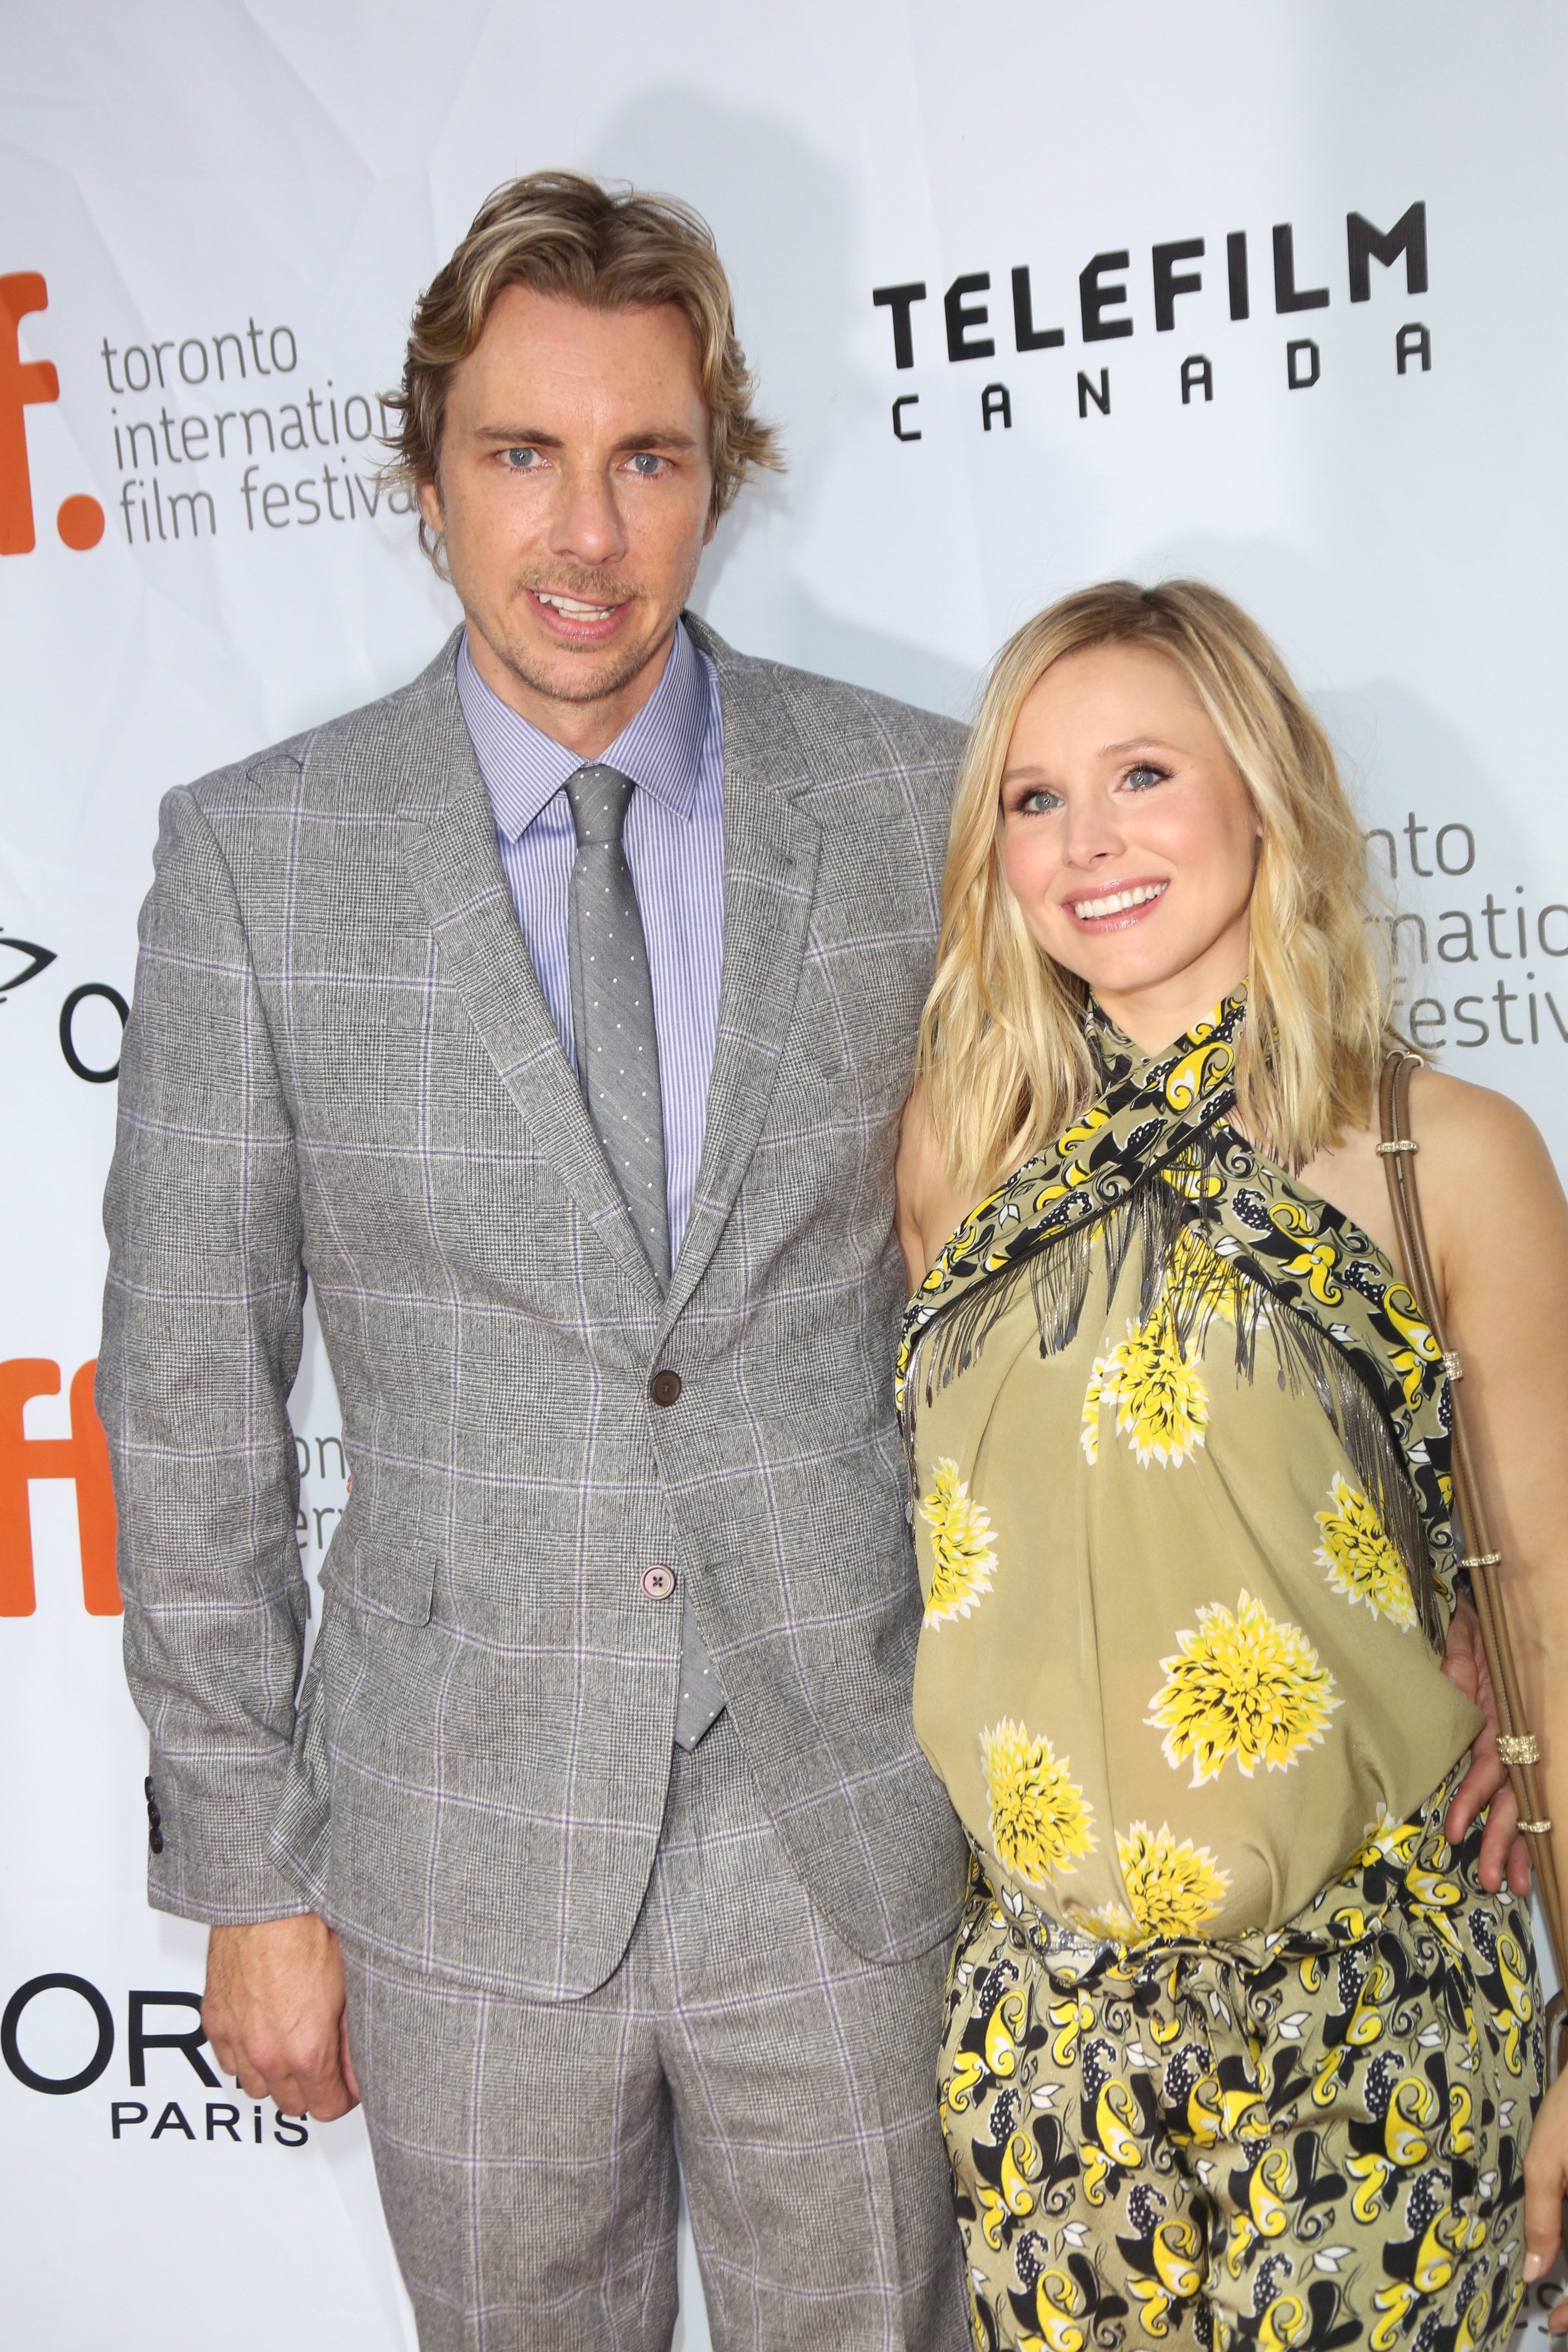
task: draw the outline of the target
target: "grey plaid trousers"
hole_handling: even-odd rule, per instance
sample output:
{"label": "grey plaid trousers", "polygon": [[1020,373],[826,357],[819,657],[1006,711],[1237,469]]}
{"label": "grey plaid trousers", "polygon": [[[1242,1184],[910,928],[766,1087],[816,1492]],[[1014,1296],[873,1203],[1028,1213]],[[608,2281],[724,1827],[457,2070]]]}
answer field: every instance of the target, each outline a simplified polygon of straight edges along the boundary
{"label": "grey plaid trousers", "polygon": [[616,1975],[583,2002],[542,2005],[440,1984],[348,1948],[351,2036],[388,2219],[426,2352],[666,2352],[676,2311],[676,2145],[678,2141],[716,2352],[963,2352],[968,2335],[951,2181],[934,2108],[944,1948],[889,1967],[864,1963],[821,1920],[788,1864],[726,1715],[692,1755],[677,1754],[663,1833],[641,1916]]}

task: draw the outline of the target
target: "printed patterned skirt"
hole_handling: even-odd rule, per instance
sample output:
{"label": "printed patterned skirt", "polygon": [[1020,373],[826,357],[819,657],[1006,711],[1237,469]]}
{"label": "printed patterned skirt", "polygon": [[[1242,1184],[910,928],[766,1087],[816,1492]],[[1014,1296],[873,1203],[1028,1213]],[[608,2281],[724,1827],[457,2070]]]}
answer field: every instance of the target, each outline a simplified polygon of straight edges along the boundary
{"label": "printed patterned skirt", "polygon": [[1225,1943],[1099,1944],[1063,1928],[1007,1887],[998,1898],[976,1858],[950,1980],[941,2075],[942,2124],[956,2182],[977,2352],[1110,2352],[1148,2345],[1321,2352],[1365,2341],[1375,2351],[1456,2352],[1506,2341],[1521,2301],[1523,2157],[1542,2081],[1541,2002],[1526,1902],[1485,1893],[1477,1875],[1480,1825],[1456,1850],[1441,1832],[1453,1775],[1408,1822],[1384,1832],[1285,1929]]}

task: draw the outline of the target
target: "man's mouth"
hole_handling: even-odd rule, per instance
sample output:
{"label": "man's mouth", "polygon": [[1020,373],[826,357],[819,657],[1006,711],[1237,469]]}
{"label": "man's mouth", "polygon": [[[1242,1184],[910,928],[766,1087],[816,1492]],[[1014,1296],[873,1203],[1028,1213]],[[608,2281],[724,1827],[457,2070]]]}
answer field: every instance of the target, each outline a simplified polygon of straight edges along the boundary
{"label": "man's mouth", "polygon": [[602,619],[618,608],[615,604],[590,602],[558,593],[553,593],[535,589],[531,592],[539,601],[574,621],[591,622]]}
{"label": "man's mouth", "polygon": [[563,646],[588,648],[609,643],[618,632],[624,617],[632,609],[633,598],[590,598],[562,591],[548,591],[531,586],[525,590],[543,631]]}
{"label": "man's mouth", "polygon": [[1092,898],[1080,898],[1065,901],[1068,910],[1079,922],[1097,921],[1129,913],[1156,901],[1169,887],[1167,878],[1133,883]]}

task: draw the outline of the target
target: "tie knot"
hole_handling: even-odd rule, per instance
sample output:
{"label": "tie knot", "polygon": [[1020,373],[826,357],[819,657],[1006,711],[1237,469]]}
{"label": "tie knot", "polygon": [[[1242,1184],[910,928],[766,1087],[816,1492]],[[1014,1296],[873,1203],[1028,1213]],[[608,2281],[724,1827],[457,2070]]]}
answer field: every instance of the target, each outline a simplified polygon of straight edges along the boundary
{"label": "tie knot", "polygon": [[582,766],[565,783],[579,846],[620,846],[626,808],[633,790],[633,780],[614,768],[598,762]]}

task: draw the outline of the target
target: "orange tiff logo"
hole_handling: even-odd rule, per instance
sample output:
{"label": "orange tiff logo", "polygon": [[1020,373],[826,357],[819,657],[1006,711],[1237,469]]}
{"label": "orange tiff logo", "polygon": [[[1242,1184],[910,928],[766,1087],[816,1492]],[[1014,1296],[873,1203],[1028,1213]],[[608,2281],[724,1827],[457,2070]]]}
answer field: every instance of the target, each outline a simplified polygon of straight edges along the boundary
{"label": "orange tiff logo", "polygon": [[[0,554],[24,554],[35,549],[36,536],[25,415],[28,405],[52,403],[59,397],[56,366],[49,361],[22,362],[19,351],[20,319],[47,307],[47,289],[43,276],[34,271],[0,276]],[[57,512],[57,530],[66,547],[82,551],[96,545],[103,535],[105,519],[101,505],[89,495],[68,496]]]}
{"label": "orange tiff logo", "polygon": [[122,1603],[115,1570],[116,1515],[107,1444],[93,1402],[94,1361],[81,1365],[71,1381],[69,1391],[70,1436],[60,1438],[30,1438],[24,1433],[24,1410],[30,1399],[60,1394],[60,1366],[49,1360],[19,1359],[0,1362],[0,1617],[33,1614],[36,1596],[28,1485],[34,1479],[72,1479],[76,1486],[84,1602],[88,1613],[103,1617],[121,1614]]}

